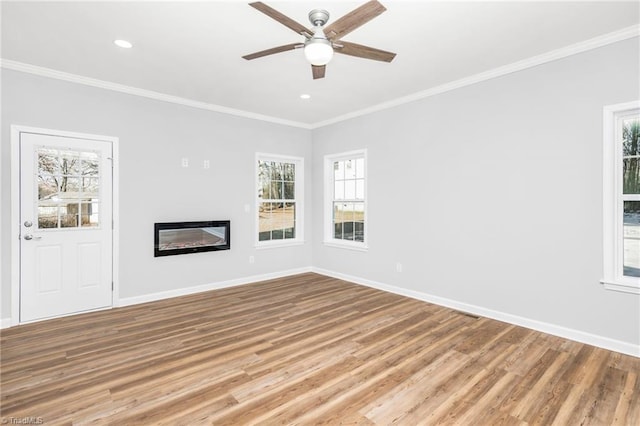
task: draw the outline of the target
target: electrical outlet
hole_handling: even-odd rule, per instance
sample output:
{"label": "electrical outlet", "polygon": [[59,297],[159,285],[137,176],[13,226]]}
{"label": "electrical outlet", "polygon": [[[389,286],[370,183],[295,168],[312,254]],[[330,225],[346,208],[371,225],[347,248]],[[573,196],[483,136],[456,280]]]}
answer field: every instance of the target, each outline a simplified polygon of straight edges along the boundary
{"label": "electrical outlet", "polygon": [[203,164],[203,168],[205,169],[209,169],[210,167],[210,160],[204,160]]}
{"label": "electrical outlet", "polygon": [[251,204],[245,204],[244,207],[244,212],[246,213],[250,213],[251,210],[250,205]]}
{"label": "electrical outlet", "polygon": [[249,262],[250,264],[254,264],[255,262],[255,257],[253,256],[249,256]]}
{"label": "electrical outlet", "polygon": [[396,271],[399,273],[401,273],[403,269],[403,265],[399,262],[397,262],[396,265]]}
{"label": "electrical outlet", "polygon": [[189,162],[188,158],[182,158],[181,162],[182,166],[182,167],[186,168],[189,167]]}

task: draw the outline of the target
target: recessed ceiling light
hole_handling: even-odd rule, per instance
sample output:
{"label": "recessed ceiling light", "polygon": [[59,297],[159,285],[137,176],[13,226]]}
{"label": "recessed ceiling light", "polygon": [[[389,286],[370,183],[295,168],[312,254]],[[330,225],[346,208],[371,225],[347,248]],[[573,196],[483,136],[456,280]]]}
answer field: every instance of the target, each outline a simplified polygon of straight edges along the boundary
{"label": "recessed ceiling light", "polygon": [[311,95],[309,94],[301,94],[300,97],[302,99],[310,99],[311,97]]}
{"label": "recessed ceiling light", "polygon": [[114,40],[114,44],[122,48],[124,48],[128,49],[133,47],[132,43],[128,41],[120,39],[116,40]]}

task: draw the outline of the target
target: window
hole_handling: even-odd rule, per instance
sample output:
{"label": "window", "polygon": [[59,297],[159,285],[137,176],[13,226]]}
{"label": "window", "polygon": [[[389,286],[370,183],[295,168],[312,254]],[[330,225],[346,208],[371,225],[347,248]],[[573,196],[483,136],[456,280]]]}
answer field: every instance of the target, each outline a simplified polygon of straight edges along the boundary
{"label": "window", "polygon": [[603,194],[604,204],[604,274],[603,285],[608,289],[640,294],[640,101],[606,107],[604,111],[604,162],[603,166],[604,176]]}
{"label": "window", "polygon": [[257,198],[257,246],[275,246],[293,243],[299,243],[303,241],[303,178],[304,174],[302,158],[280,156],[265,154],[256,154]]}
{"label": "window", "polygon": [[366,228],[366,151],[362,150],[324,157],[325,159],[325,244],[357,249],[367,249]]}

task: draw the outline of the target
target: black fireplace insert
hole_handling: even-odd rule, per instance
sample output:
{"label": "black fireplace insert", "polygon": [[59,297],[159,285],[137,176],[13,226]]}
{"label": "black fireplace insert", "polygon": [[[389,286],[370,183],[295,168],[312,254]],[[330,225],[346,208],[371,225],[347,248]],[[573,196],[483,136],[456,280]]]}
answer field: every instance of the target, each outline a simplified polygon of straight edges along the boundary
{"label": "black fireplace insert", "polygon": [[166,223],[154,223],[154,257],[223,250],[230,250],[230,221],[225,221],[172,222]]}

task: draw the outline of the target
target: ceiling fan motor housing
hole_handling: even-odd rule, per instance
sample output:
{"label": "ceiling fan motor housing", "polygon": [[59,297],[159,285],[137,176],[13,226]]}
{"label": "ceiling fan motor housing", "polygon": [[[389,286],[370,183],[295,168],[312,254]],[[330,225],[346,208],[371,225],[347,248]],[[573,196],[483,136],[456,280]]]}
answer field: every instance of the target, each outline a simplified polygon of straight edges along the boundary
{"label": "ceiling fan motor housing", "polygon": [[315,9],[310,11],[308,16],[310,21],[312,25],[317,26],[324,26],[329,19],[329,15],[328,11],[321,9]]}

